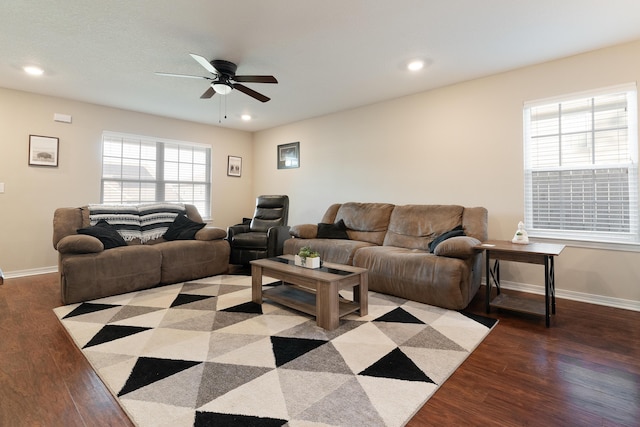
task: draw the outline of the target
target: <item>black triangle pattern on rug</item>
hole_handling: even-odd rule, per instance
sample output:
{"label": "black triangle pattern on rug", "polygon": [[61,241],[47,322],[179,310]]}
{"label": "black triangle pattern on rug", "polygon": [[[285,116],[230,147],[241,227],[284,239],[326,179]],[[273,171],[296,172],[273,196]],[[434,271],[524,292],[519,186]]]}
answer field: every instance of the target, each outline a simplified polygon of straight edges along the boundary
{"label": "black triangle pattern on rug", "polygon": [[108,342],[122,338],[151,329],[153,328],[121,325],[106,325],[82,348],[87,348]]}
{"label": "black triangle pattern on rug", "polygon": [[492,328],[498,321],[497,319],[486,317],[463,311],[459,311],[459,313],[487,327],[488,328]]}
{"label": "black triangle pattern on rug", "polygon": [[251,302],[251,276],[217,276],[187,283],[180,283],[63,307],[54,310],[76,344],[83,347],[83,353],[138,427],[155,427],[160,415],[166,425],[203,426],[280,426],[287,425],[397,427],[403,426],[484,338],[496,322],[483,317],[434,307],[373,292],[369,293],[369,316],[361,317],[356,312],[341,318],[338,328],[328,331],[318,327],[313,317],[267,301],[261,305]]}
{"label": "black triangle pattern on rug", "polygon": [[414,362],[405,355],[399,348],[398,347],[358,374],[361,375],[411,381],[421,381],[431,383],[435,383],[425,373],[416,366]]}
{"label": "black triangle pattern on rug", "polygon": [[138,389],[175,374],[203,362],[154,358],[140,357],[137,361],[130,375],[125,384],[118,394],[119,397]]}
{"label": "black triangle pattern on rug", "polygon": [[399,307],[386,314],[375,319],[374,321],[394,322],[399,323],[410,323],[423,324],[425,323],[418,319],[414,316],[403,309]]}
{"label": "black triangle pattern on rug", "polygon": [[314,339],[294,338],[281,337],[277,336],[272,336],[271,339],[274,354],[276,361],[276,366],[281,366],[314,349],[326,343],[327,341],[318,340]]}
{"label": "black triangle pattern on rug", "polygon": [[249,313],[258,314],[262,314],[262,306],[253,302],[248,302],[242,304],[227,308],[219,311],[230,312]]}
{"label": "black triangle pattern on rug", "polygon": [[119,305],[107,304],[86,303],[82,303],[76,308],[71,312],[64,317],[64,319],[82,315],[95,312],[117,307],[121,307]]}
{"label": "black triangle pattern on rug", "polygon": [[183,294],[182,293],[177,295],[177,296],[171,305],[172,308],[182,305],[188,304],[194,302],[208,299],[214,297],[205,295]]}
{"label": "black triangle pattern on rug", "polygon": [[205,412],[196,412],[194,427],[238,427],[242,426],[253,427],[273,427],[284,426],[289,421],[280,419],[264,418],[253,416]]}

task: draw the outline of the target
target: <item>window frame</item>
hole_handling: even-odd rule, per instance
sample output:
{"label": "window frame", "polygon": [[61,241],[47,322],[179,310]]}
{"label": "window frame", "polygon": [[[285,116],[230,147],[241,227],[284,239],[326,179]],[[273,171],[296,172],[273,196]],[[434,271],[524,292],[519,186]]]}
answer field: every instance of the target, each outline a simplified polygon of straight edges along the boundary
{"label": "window frame", "polygon": [[[175,202],[195,204],[203,219],[211,219],[212,150],[209,145],[177,140],[109,131],[103,131],[101,149],[101,172],[100,199],[101,203],[122,203]],[[142,162],[146,160],[155,164],[154,178],[149,179],[133,178],[124,176],[124,172],[120,169],[120,178],[105,175],[106,158],[120,159],[121,168],[125,159]],[[141,152],[137,157],[126,157],[122,150],[119,156],[111,155],[106,156],[105,149],[107,139],[120,139],[123,144],[125,140],[135,141],[141,145],[154,146],[155,154],[153,160],[145,159]],[[137,184],[141,187],[143,183],[149,185],[154,188],[156,200],[151,200],[141,197],[136,200],[129,198],[123,201],[122,195],[124,191],[122,184],[127,182]],[[192,149],[204,150],[204,163],[196,161],[192,156],[191,161],[173,160],[166,160],[166,154],[168,150],[177,148],[179,157],[182,149]],[[204,181],[180,179],[180,165],[191,166],[192,171],[195,165],[204,170],[205,177]],[[105,201],[105,183],[114,182],[120,183],[121,195],[119,202],[111,200]],[[181,184],[185,184],[195,190],[195,186],[204,186],[204,191],[200,191],[202,198],[196,198],[192,190],[192,197],[183,197],[179,188]],[[165,179],[167,162],[177,163],[177,179]],[[178,186],[176,199],[166,200],[166,189],[168,185]],[[143,166],[138,166],[141,171]]]}
{"label": "window frame", "polygon": [[[629,83],[538,100],[525,102],[523,106],[523,134],[525,226],[530,237],[557,241],[574,246],[619,250],[640,251],[640,206],[637,201],[640,184],[638,177],[638,96],[636,83]],[[533,155],[530,148],[537,146],[531,140],[530,112],[532,108],[565,104],[579,100],[594,99],[626,92],[626,122],[628,162],[618,160],[607,164],[600,163],[592,158],[590,164],[577,166],[563,165],[536,169],[532,164]],[[629,232],[609,232],[582,230],[536,228],[534,217],[533,174],[537,171],[555,171],[561,174],[576,170],[589,171],[617,168],[627,168],[629,194],[628,202]],[[562,150],[563,137],[567,138],[568,131],[565,135],[560,127],[557,134],[558,142],[558,150]],[[594,134],[599,130],[592,121],[589,128],[584,133]],[[563,116],[561,108],[558,117],[559,124],[563,117],[567,119],[568,113]],[[596,140],[592,138],[592,150],[596,150]],[[594,198],[589,200],[595,205],[597,200],[594,192]],[[591,112],[595,111],[592,103]],[[607,201],[612,199],[608,196]]]}

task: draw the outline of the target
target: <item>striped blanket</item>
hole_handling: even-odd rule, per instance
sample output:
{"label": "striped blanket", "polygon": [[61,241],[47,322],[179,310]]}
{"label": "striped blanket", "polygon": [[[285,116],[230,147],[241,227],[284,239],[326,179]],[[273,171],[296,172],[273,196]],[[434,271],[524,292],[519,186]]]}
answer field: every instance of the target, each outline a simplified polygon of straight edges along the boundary
{"label": "striped blanket", "polygon": [[89,205],[89,217],[91,225],[95,225],[99,221],[103,219],[116,228],[125,241],[131,241],[138,239],[143,243],[161,237],[167,230],[177,215],[186,213],[185,204],[175,203],[157,202],[159,203],[151,203],[132,205],[119,205],[97,204]]}

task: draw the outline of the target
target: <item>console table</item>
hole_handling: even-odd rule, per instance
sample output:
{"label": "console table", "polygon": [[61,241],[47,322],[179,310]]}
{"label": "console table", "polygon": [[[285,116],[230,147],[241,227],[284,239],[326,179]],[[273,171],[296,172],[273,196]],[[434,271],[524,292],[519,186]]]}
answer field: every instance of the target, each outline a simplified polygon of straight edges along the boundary
{"label": "console table", "polygon": [[[550,314],[555,314],[556,310],[555,297],[554,257],[559,256],[566,245],[542,243],[516,244],[510,241],[496,240],[490,240],[477,245],[476,249],[485,251],[486,285],[486,312],[490,313],[490,308],[494,307],[532,314],[545,316],[546,327],[550,327]],[[544,302],[513,296],[504,295],[500,293],[500,260],[545,265],[545,293]],[[498,296],[491,301],[491,290],[492,281],[496,286]],[[494,261],[494,266],[490,266],[491,257]]]}

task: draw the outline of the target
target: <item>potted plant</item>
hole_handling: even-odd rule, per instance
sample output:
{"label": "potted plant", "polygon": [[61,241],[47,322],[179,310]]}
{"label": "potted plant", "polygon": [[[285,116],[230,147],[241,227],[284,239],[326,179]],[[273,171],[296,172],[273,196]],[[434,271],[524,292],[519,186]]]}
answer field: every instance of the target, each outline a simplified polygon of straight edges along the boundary
{"label": "potted plant", "polygon": [[320,256],[318,252],[313,250],[308,246],[306,246],[301,248],[297,255],[295,255],[295,264],[303,267],[312,268],[320,268]]}

